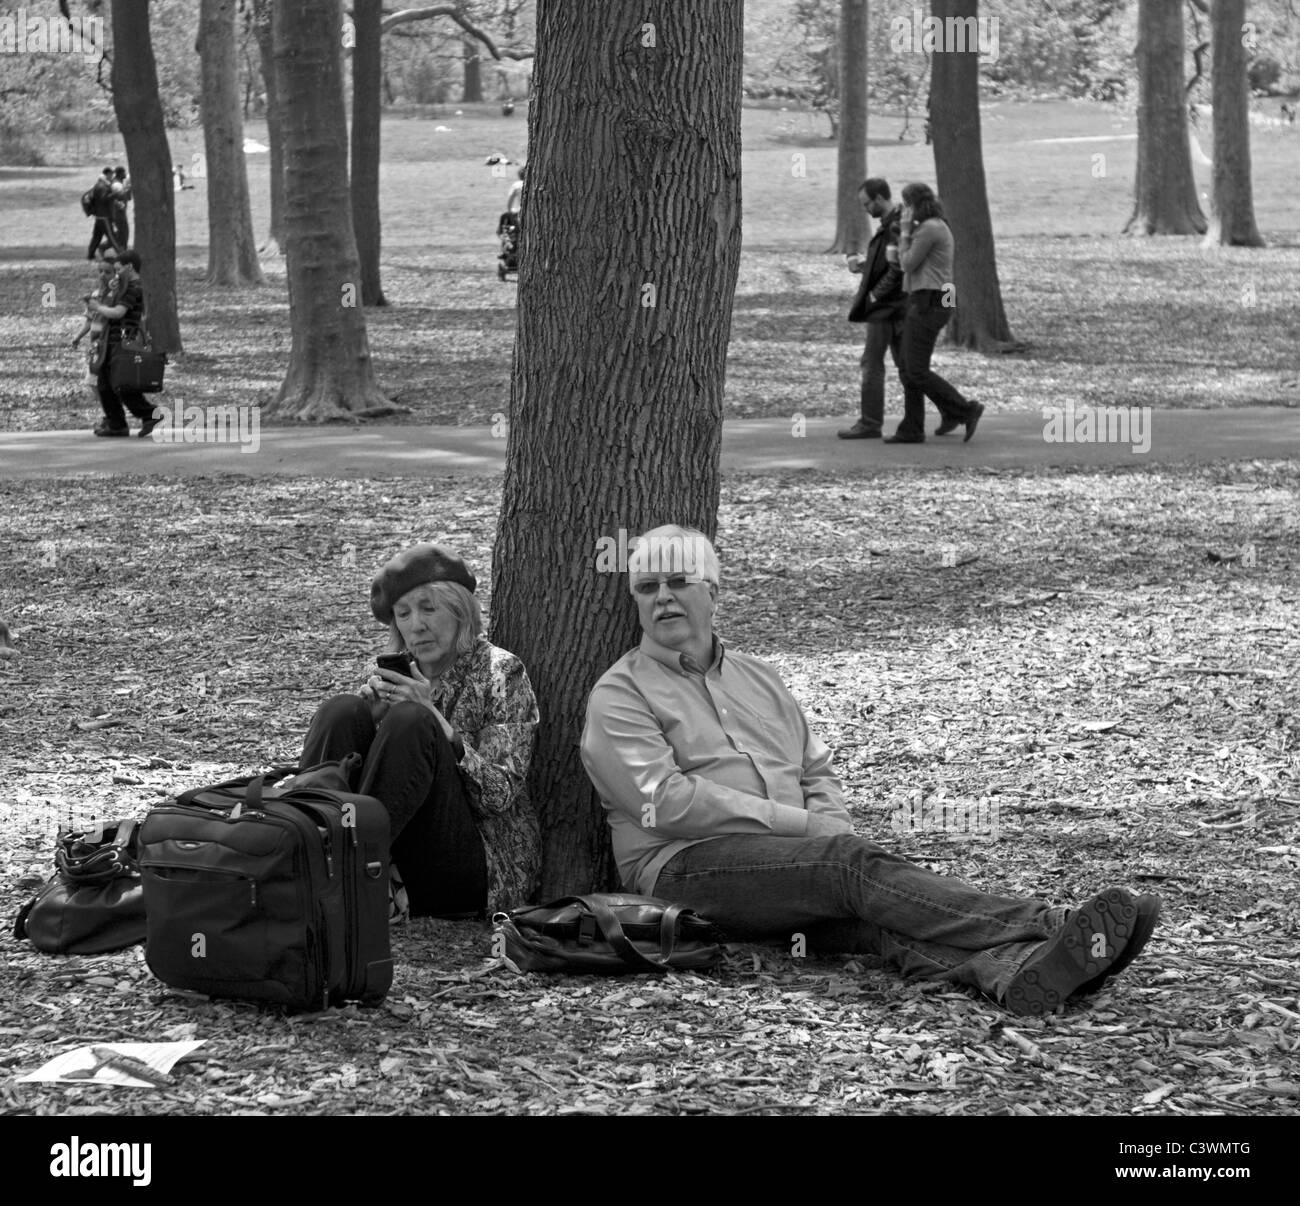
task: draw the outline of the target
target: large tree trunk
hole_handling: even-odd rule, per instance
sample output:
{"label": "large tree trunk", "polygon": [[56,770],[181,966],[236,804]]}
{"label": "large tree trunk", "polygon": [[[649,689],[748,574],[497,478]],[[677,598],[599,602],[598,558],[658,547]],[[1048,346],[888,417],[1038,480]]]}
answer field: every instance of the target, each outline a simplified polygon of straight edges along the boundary
{"label": "large tree trunk", "polygon": [[209,264],[206,282],[217,285],[263,284],[252,225],[238,83],[235,28],[236,0],[201,0],[197,49],[201,59],[201,110],[204,135],[209,236]]}
{"label": "large tree trunk", "polygon": [[284,204],[284,160],[280,102],[275,71],[270,0],[254,0],[254,21],[259,50],[260,65],[266,96],[266,116],[269,148],[270,200],[270,226],[267,243],[261,250],[283,252],[284,240],[283,218]]}
{"label": "large tree trunk", "polygon": [[175,260],[175,228],[172,162],[159,95],[155,62],[150,36],[149,0],[113,0],[111,13],[113,49],[111,76],[114,112],[125,147],[135,203],[136,230],[135,246],[142,258],[142,277],[148,311],[148,327],[155,349],[174,354],[183,350],[177,311]]}
{"label": "large tree trunk", "polygon": [[[969,40],[964,51],[949,49],[933,55],[930,105],[937,190],[943,202],[955,243],[954,267],[955,313],[948,327],[947,341],[986,352],[1012,351],[1019,348],[1009,329],[1001,296],[983,160],[979,102],[979,65],[978,40]],[[946,23],[951,17],[964,20],[978,19],[978,0],[933,0],[932,14]]]}
{"label": "large tree trunk", "polygon": [[280,94],[285,151],[285,233],[292,341],[288,371],[277,397],[266,413],[301,419],[326,420],[393,413],[394,409],[375,383],[359,289],[359,269],[347,187],[347,131],[340,58],[341,0],[277,0],[273,6],[274,59]]}
{"label": "large tree trunk", "polygon": [[481,75],[481,61],[478,43],[472,38],[467,36],[462,39],[463,73],[462,103],[481,103],[483,98]]}
{"label": "large tree trunk", "polygon": [[1214,0],[1212,15],[1212,58],[1211,69],[1213,124],[1213,207],[1207,241],[1228,245],[1259,247],[1264,245],[1254,217],[1249,118],[1249,90],[1246,49],[1242,36],[1246,7],[1245,0]]}
{"label": "large tree trunk", "polygon": [[356,38],[352,61],[353,97],[350,186],[354,229],[360,265],[362,305],[382,306],[388,304],[383,295],[379,267],[381,239],[380,195],[379,175],[380,167],[382,53],[381,40],[382,0],[354,0],[353,8]]}
{"label": "large tree trunk", "polygon": [[577,753],[587,694],[599,675],[640,639],[626,578],[598,562],[599,541],[671,521],[715,531],[725,358],[740,248],[741,5],[732,0],[701,0],[647,10],[636,4],[597,6],[585,0],[539,0],[534,99],[529,112],[529,154],[508,451],[494,563],[493,640],[522,657],[536,689],[544,719],[528,781],[545,833],[543,896],[550,897],[611,882],[607,826]]}
{"label": "large tree trunk", "polygon": [[1184,50],[1182,5],[1171,0],[1138,0],[1139,31],[1136,52],[1139,79],[1138,138],[1134,212],[1123,230],[1145,235],[1181,235],[1205,233],[1207,223],[1199,205],[1191,161],[1184,87]]}
{"label": "large tree trunk", "polygon": [[841,0],[840,32],[838,160],[837,219],[835,239],[828,251],[846,253],[863,250],[870,234],[868,217],[857,195],[866,173],[867,105],[867,0]]}

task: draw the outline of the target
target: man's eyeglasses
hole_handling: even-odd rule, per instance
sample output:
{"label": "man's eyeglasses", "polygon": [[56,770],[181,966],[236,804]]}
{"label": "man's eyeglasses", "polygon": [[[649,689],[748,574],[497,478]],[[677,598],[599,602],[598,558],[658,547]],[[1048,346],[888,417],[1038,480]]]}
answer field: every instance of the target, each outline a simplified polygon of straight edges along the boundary
{"label": "man's eyeglasses", "polygon": [[697,575],[665,575],[657,578],[642,578],[632,584],[632,589],[635,594],[648,597],[657,594],[661,585],[666,585],[671,593],[677,594],[691,585],[702,583],[704,579]]}

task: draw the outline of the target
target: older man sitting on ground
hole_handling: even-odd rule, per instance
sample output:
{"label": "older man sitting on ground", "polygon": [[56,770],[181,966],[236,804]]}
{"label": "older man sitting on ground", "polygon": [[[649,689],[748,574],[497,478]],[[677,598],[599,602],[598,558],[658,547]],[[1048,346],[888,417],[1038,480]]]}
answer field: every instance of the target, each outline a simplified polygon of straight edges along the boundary
{"label": "older man sitting on ground", "polygon": [[629,558],[629,585],[644,632],[640,644],[604,673],[591,693],[580,751],[607,813],[615,854],[626,889],[684,903],[739,937],[783,937],[803,932],[813,948],[874,953],[907,976],[972,985],[1017,1014],[1048,1014],[1071,997],[1094,992],[1138,955],[1156,926],[1160,899],[1111,887],[1075,909],[983,892],[953,878],[935,874],[855,834],[828,747],[813,733],[799,705],[770,666],[725,645],[713,632],[720,578],[717,555],[707,537],[694,530],[668,525],[646,533]]}

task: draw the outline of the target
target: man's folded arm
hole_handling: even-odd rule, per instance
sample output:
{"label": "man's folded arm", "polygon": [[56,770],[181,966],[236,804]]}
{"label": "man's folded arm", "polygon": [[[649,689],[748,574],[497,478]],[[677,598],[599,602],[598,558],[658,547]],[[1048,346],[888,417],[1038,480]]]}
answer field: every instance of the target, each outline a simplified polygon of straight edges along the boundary
{"label": "man's folded arm", "polygon": [[687,839],[736,834],[802,837],[808,832],[809,813],[801,803],[785,804],[714,783],[701,776],[682,771],[658,721],[641,696],[634,691],[611,685],[597,686],[589,700],[581,752],[588,774],[605,803],[668,838]]}
{"label": "man's folded arm", "polygon": [[842,783],[831,767],[832,751],[812,730],[800,708],[799,715],[804,746],[801,782],[805,806],[808,812],[841,823],[843,832],[853,832],[852,819],[844,804]]}

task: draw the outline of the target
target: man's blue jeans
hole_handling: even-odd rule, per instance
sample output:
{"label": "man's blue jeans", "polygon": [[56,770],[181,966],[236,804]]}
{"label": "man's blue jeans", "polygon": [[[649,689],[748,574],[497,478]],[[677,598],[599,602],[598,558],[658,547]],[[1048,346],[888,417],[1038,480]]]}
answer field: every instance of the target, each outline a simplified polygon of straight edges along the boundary
{"label": "man's blue jeans", "polygon": [[908,976],[968,984],[1000,1000],[1020,967],[1063,924],[1068,911],[1037,900],[992,895],[928,870],[853,834],[814,838],[731,835],[703,841],[678,853],[660,872],[653,893],[692,908],[736,938],[779,938],[787,942],[801,932],[812,949],[875,954]]}
{"label": "man's blue jeans", "polygon": [[860,415],[863,426],[872,431],[880,432],[883,426],[885,403],[885,355],[888,350],[901,377],[903,367],[901,346],[903,323],[901,319],[866,322],[866,336],[864,350],[861,359]]}

